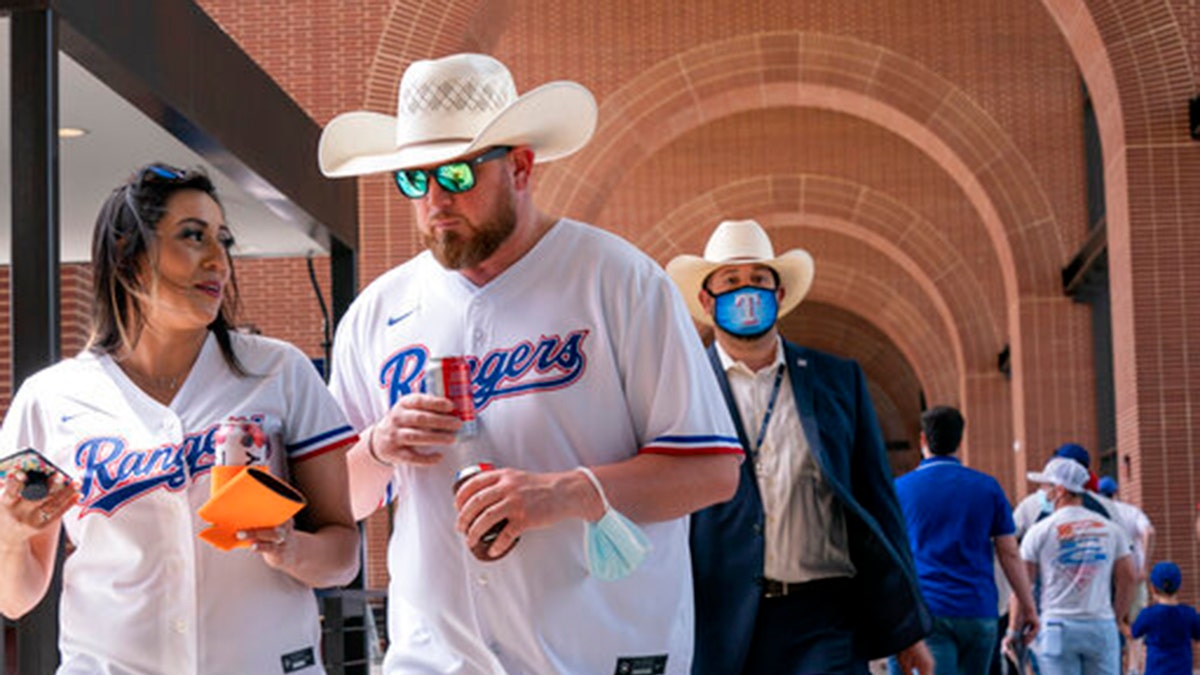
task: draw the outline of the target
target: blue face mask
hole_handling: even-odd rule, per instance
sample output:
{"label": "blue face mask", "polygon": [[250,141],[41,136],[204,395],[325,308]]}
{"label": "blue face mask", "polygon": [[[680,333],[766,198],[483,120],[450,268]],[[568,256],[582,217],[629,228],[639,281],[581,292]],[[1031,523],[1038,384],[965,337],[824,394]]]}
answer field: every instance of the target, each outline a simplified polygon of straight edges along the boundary
{"label": "blue face mask", "polygon": [[639,527],[613,508],[608,502],[602,487],[589,468],[579,467],[593,484],[600,496],[605,508],[604,516],[595,523],[587,523],[584,544],[589,573],[602,581],[616,581],[626,577],[639,567],[651,549],[651,542]]}
{"label": "blue face mask", "polygon": [[764,335],[775,325],[778,309],[775,290],[771,290],[747,286],[715,295],[714,322],[723,330],[738,337],[754,338]]}
{"label": "blue face mask", "polygon": [[1039,506],[1039,513],[1046,514],[1053,512],[1054,506],[1052,502],[1050,501],[1048,493],[1048,488],[1041,488],[1037,491]]}

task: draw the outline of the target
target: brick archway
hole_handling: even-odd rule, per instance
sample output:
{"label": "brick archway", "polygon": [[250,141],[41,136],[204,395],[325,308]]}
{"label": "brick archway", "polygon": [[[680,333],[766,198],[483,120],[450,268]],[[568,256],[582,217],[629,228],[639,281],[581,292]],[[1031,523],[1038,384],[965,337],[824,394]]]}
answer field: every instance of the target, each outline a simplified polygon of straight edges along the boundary
{"label": "brick archway", "polygon": [[864,118],[904,138],[943,167],[973,203],[1001,261],[1008,296],[1058,289],[1057,280],[1036,264],[1041,260],[1016,256],[1013,251],[1046,250],[1056,261],[1069,255],[1057,233],[1053,213],[1026,161],[1001,127],[965,93],[919,63],[879,47],[841,36],[791,32],[754,35],[697,47],[647,70],[601,102],[601,126],[588,149],[565,163],[543,183],[543,201],[586,219],[594,217],[596,207],[620,180],[624,167],[633,165],[683,133],[719,118],[748,110],[781,106],[822,107]]}
{"label": "brick archway", "polygon": [[[1058,271],[1072,253],[1065,248],[1058,223],[1027,161],[998,125],[960,89],[918,63],[879,47],[845,37],[799,33],[769,33],[703,45],[654,66],[602,102],[602,126],[590,148],[547,175],[542,192],[557,209],[587,218],[597,212],[621,180],[624,167],[633,166],[687,131],[743,111],[774,107],[820,107],[865,119],[900,136],[943,168],[971,203],[998,260],[1006,299],[1006,329],[1012,357],[1011,428],[1019,447],[1051,448],[1065,436],[1090,438],[1096,415],[1092,405],[1078,395],[1078,382],[1090,382],[1090,351],[1052,346],[1065,333],[1086,346],[1088,312],[1063,297]],[[1008,463],[1008,443],[996,449]],[[1058,378],[1038,378],[1051,370],[1064,375]],[[1045,416],[1047,410],[1061,411],[1060,416]]]}
{"label": "brick archway", "polygon": [[1195,374],[1200,360],[1200,322],[1195,318],[1194,302],[1200,295],[1200,276],[1194,273],[1194,262],[1200,255],[1200,240],[1194,235],[1200,219],[1200,204],[1195,197],[1200,180],[1200,145],[1187,137],[1185,102],[1200,91],[1200,68],[1195,47],[1200,39],[1200,17],[1184,3],[1159,0],[1117,4],[1096,1],[1042,0],[1064,36],[1093,98],[1102,140],[1106,187],[1109,282],[1111,291],[1117,436],[1122,497],[1141,504],[1154,521],[1159,535],[1155,558],[1179,561],[1186,575],[1200,571],[1200,545],[1192,531],[1196,503],[1200,501],[1200,384]]}

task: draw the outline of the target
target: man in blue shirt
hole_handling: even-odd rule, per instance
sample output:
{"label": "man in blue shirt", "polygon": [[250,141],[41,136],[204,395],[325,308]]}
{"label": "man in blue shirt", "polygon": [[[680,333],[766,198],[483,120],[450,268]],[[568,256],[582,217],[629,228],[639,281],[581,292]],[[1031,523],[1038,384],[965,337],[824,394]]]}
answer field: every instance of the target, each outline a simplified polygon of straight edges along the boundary
{"label": "man in blue shirt", "polygon": [[[994,577],[994,563],[997,559],[1016,596],[1021,617],[1016,625],[1024,625],[1030,636],[1037,630],[1037,618],[1026,570],[1019,557],[1011,508],[999,484],[991,476],[963,466],[957,455],[965,424],[961,412],[950,406],[937,406],[922,414],[921,444],[924,459],[917,469],[897,479],[896,487],[916,565],[921,591],[934,620],[934,632],[925,639],[936,663],[936,675],[950,674],[977,675],[988,673],[996,642],[998,598]],[[893,663],[893,673],[900,672]]]}

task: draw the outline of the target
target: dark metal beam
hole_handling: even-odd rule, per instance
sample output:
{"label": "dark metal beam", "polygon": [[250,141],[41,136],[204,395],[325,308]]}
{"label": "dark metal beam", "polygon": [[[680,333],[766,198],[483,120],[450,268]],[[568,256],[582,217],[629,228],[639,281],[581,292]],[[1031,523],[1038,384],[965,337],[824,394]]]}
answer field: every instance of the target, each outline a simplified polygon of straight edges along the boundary
{"label": "dark metal beam", "polygon": [[[57,17],[51,8],[13,10],[10,22],[11,48],[11,155],[12,193],[11,318],[13,353],[13,390],[28,376],[59,359],[59,276],[58,29]],[[52,673],[58,666],[57,642],[60,577],[56,572],[51,588],[39,605],[17,623],[18,672]]]}
{"label": "dark metal beam", "polygon": [[49,0],[0,0],[0,16],[6,16],[16,11],[23,10],[35,10],[47,9],[49,6]]}
{"label": "dark metal beam", "polygon": [[15,385],[59,358],[59,188],[57,46],[56,18],[52,9],[15,11],[11,19],[11,112],[12,232],[11,281],[12,287],[13,377]]}
{"label": "dark metal beam", "polygon": [[283,218],[325,245],[331,234],[351,248],[357,248],[357,189],[354,181],[330,181],[319,174],[316,157],[320,128],[197,4],[189,0],[47,0],[61,19],[61,45],[64,52]]}
{"label": "dark metal beam", "polygon": [[332,309],[333,317],[333,328],[337,326],[357,294],[357,259],[354,249],[335,240],[332,244],[330,252]]}
{"label": "dark metal beam", "polygon": [[1090,277],[1093,273],[1104,268],[1106,264],[1107,247],[1106,220],[1102,220],[1091,229],[1086,240],[1061,272],[1064,293],[1071,297],[1077,297],[1085,290]]}

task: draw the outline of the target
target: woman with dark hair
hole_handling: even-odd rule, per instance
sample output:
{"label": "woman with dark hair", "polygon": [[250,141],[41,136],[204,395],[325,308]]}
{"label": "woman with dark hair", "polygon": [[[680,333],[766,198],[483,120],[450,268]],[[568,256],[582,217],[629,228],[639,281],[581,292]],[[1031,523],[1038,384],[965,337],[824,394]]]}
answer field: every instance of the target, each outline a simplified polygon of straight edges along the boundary
{"label": "woman with dark hair", "polygon": [[[350,511],[344,454],[357,438],[305,355],[287,343],[231,331],[237,296],[230,250],[233,240],[211,182],[203,173],[154,164],[144,168],[107,198],[96,222],[92,253],[94,296],[93,329],[87,350],[29,377],[17,393],[0,432],[0,457],[33,446],[64,472],[41,500],[22,497],[27,473],[11,473],[0,495],[0,612],[15,619],[32,609],[47,592],[62,531],[68,538],[60,616],[61,673],[320,673],[320,628],[313,588],[345,584],[358,570],[358,534]],[[296,486],[308,503],[295,519],[279,527],[238,531],[242,546],[225,552],[197,538],[207,525],[196,513],[210,496],[214,462],[230,429],[248,430],[247,459]]]}

